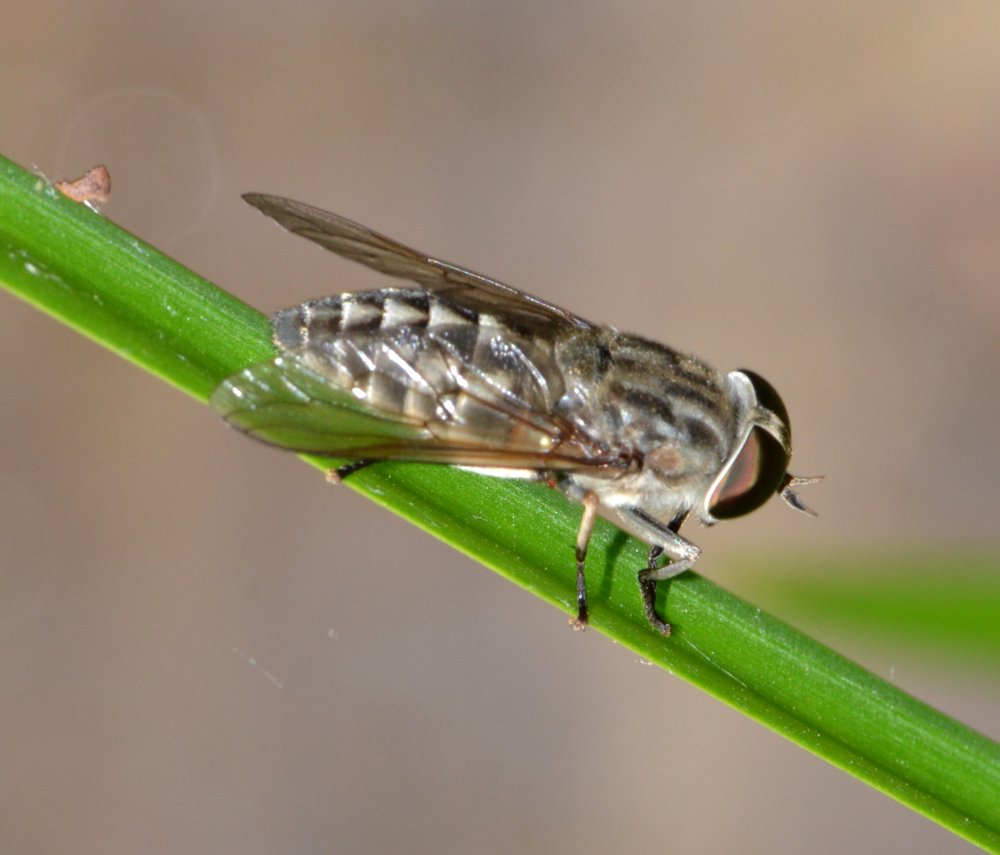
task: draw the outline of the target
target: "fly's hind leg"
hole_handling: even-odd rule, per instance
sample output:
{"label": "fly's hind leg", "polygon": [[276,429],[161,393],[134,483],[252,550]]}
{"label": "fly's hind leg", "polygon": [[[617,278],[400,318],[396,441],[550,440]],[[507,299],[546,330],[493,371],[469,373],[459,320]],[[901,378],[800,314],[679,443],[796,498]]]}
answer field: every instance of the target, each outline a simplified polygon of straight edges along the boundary
{"label": "fly's hind leg", "polygon": [[326,472],[326,481],[331,484],[338,484],[352,474],[371,465],[377,461],[369,459],[360,459],[344,465],[331,469]]}
{"label": "fly's hind leg", "polygon": [[581,630],[586,628],[588,621],[589,613],[586,590],[584,567],[589,541],[599,505],[598,497],[592,493],[588,493],[582,498],[583,512],[577,538],[575,551],[577,571],[576,578],[577,616],[569,620],[574,629]]}

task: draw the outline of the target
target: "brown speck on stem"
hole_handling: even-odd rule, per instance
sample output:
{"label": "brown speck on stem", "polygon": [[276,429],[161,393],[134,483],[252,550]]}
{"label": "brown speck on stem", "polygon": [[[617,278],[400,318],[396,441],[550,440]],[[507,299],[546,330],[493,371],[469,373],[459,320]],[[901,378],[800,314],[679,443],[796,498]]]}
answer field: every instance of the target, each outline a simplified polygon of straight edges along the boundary
{"label": "brown speck on stem", "polygon": [[75,180],[56,182],[54,186],[67,197],[79,203],[85,204],[96,210],[98,206],[108,201],[110,197],[111,187],[110,173],[104,165],[97,165],[92,168]]}

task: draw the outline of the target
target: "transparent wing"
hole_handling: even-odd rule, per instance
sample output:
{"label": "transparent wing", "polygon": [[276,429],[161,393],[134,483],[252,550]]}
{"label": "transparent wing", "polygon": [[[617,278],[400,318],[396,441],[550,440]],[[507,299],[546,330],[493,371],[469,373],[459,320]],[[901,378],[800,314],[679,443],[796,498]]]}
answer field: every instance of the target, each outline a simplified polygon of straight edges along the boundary
{"label": "transparent wing", "polygon": [[371,412],[346,390],[331,385],[329,379],[307,368],[297,355],[286,356],[245,368],[219,385],[210,399],[210,405],[233,426],[254,438],[273,445],[297,451],[351,457],[357,450],[388,442],[414,444],[427,440],[430,434],[420,420]]}
{"label": "transparent wing", "polygon": [[[310,365],[311,353],[289,353],[245,369],[222,382],[209,401],[214,409],[236,428],[254,438],[285,449],[349,459],[397,460],[512,469],[610,471],[619,461],[559,420],[516,408],[485,386],[463,380],[461,389],[445,389],[440,381],[433,384],[413,376],[412,369],[401,374],[408,381],[380,373],[379,384],[408,383],[406,409],[383,409],[366,400],[372,392],[355,381],[338,381],[327,366]],[[383,391],[383,395],[397,396],[399,390]]]}
{"label": "transparent wing", "polygon": [[492,279],[422,253],[341,216],[284,197],[248,192],[243,199],[292,233],[302,236],[343,257],[363,264],[388,275],[413,280],[430,291],[445,295],[455,302],[481,312],[503,312],[509,322],[518,322],[523,326],[539,328],[552,325],[590,328],[588,322],[558,307]]}

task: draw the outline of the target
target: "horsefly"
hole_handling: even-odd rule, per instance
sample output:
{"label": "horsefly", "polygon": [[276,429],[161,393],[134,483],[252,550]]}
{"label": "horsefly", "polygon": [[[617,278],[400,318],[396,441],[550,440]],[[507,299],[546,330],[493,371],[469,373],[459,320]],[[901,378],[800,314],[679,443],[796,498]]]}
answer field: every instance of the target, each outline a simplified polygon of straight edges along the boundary
{"label": "horsefly", "polygon": [[287,449],[354,461],[330,473],[340,479],[374,462],[389,460],[446,464],[498,476],[547,481],[583,508],[576,544],[576,627],[585,627],[589,616],[584,571],[589,537],[599,510],[613,512],[627,531],[650,545],[647,564],[637,573],[647,621],[665,636],[671,629],[654,611],[656,584],[693,567],[701,549],[678,533],[691,511],[706,525],[750,513],[777,492],[790,507],[811,514],[793,488],[819,479],[790,476],[791,437],[788,413],[775,389],[756,373],[740,369],[723,375],[696,358],[649,340],[598,325],[492,279],[413,250],[352,221],[296,201],[259,193],[242,197],[282,227],[344,257],[416,285],[338,294],[277,312],[270,320],[279,356],[236,373],[215,389],[211,405],[232,425],[254,438]]}

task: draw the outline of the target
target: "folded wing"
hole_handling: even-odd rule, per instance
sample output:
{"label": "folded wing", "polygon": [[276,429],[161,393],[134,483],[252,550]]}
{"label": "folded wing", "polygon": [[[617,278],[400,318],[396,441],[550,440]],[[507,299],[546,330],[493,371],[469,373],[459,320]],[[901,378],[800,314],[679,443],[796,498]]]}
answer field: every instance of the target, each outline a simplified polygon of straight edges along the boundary
{"label": "folded wing", "polygon": [[385,274],[414,281],[427,290],[445,296],[456,303],[480,312],[502,312],[508,320],[541,331],[554,324],[589,329],[590,323],[569,312],[493,279],[422,253],[339,215],[288,198],[258,193],[243,194],[243,199],[290,232],[302,236],[343,257],[363,264]]}

